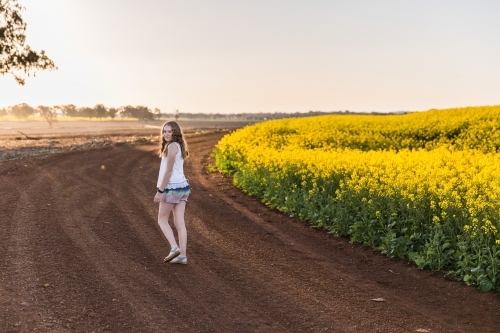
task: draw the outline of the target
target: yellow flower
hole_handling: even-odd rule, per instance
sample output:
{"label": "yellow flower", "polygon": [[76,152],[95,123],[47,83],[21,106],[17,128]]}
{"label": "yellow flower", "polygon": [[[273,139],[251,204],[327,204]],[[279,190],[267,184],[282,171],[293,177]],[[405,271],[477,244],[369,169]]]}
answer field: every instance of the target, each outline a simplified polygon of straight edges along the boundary
{"label": "yellow flower", "polygon": [[[217,166],[221,172],[235,175],[234,183],[249,194],[266,193],[266,197],[278,201],[294,193],[295,210],[308,209],[323,209],[332,202],[332,207],[345,207],[363,202],[362,207],[355,207],[363,214],[372,215],[374,210],[377,218],[391,214],[418,218],[428,216],[430,207],[431,221],[449,227],[442,230],[455,230],[460,227],[470,237],[477,235],[497,235],[500,227],[500,154],[496,148],[500,139],[500,105],[491,107],[463,108],[414,113],[401,116],[384,116],[332,115],[268,121],[237,130],[223,137],[217,145],[215,155]],[[312,216],[315,212],[307,211],[303,216]]]}

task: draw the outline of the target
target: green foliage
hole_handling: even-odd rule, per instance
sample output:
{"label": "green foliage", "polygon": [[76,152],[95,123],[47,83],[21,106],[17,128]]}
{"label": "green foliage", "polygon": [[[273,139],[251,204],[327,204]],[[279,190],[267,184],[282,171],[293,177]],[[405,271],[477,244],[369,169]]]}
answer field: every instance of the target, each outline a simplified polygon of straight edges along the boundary
{"label": "green foliage", "polygon": [[23,8],[16,0],[2,0],[0,3],[0,74],[4,75],[9,73],[13,75],[18,84],[24,85],[25,80],[17,74],[20,70],[29,76],[35,70],[48,70],[57,69],[53,61],[46,56],[44,51],[36,52],[32,50],[29,46],[25,44],[26,37],[25,33],[26,29],[26,24],[23,20],[20,13]]}

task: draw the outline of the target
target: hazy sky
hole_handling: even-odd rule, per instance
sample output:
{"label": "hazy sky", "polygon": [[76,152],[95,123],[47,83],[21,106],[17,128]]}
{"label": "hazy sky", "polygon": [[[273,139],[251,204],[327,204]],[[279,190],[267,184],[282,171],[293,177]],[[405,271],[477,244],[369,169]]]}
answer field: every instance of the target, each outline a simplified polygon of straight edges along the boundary
{"label": "hazy sky", "polygon": [[0,76],[0,107],[26,102],[33,106],[69,104],[92,106],[99,103],[115,107],[129,104],[159,107],[164,113],[178,109],[182,112],[288,112],[316,110],[389,111],[500,104],[500,0],[474,0],[347,0],[180,0],[19,0],[26,8],[23,17],[28,24],[27,43],[36,50],[44,49],[59,67],[58,71],[38,72],[37,77],[28,78],[25,87],[19,87],[11,76]]}

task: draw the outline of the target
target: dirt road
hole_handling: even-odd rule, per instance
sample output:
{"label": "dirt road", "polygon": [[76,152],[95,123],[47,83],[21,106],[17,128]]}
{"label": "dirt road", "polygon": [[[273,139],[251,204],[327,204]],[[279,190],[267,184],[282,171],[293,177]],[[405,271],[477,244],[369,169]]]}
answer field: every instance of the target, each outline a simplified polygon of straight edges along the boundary
{"label": "dirt road", "polygon": [[500,299],[498,293],[482,293],[472,287],[445,279],[443,274],[420,270],[404,261],[388,258],[341,238],[334,238],[299,221],[270,210],[256,199],[247,197],[231,186],[231,180],[206,170],[210,152],[222,133],[190,137],[191,158],[187,160],[186,171],[193,190],[186,212],[188,235],[188,265],[163,264],[162,260],[170,249],[156,222],[157,207],[153,200],[159,163],[152,146],[124,146],[51,156],[46,158],[11,160],[0,164],[0,332],[362,332],[500,332]]}

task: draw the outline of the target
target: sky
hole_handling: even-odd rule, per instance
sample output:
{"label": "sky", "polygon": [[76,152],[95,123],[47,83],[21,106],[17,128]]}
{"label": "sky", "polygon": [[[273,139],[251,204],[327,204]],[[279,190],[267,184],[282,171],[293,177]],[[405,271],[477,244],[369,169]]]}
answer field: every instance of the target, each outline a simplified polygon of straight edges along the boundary
{"label": "sky", "polygon": [[79,106],[92,106],[101,103],[109,107],[129,105],[144,105],[169,113],[176,111],[194,113],[295,112],[348,110],[353,111],[421,111],[429,109],[500,104],[500,0],[418,0],[209,0],[84,0],[18,0],[26,8],[22,15],[27,24],[27,44],[36,51],[44,50],[58,67],[58,71],[38,71],[35,77],[28,77],[25,86],[18,86],[11,75],[0,76],[0,108],[26,102],[32,106],[72,104]]}

